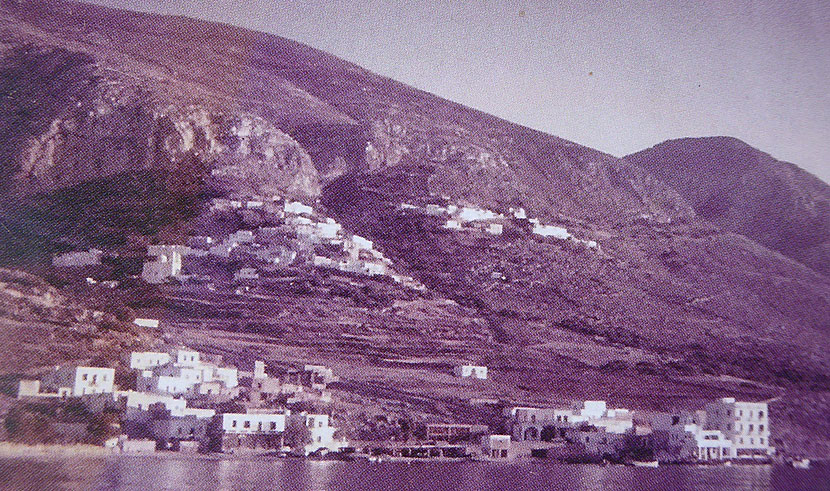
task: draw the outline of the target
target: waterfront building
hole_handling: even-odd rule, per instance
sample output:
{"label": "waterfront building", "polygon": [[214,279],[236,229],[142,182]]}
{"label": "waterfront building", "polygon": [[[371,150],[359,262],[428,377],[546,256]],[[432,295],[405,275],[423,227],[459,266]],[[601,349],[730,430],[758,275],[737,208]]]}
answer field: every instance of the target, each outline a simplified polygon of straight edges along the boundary
{"label": "waterfront building", "polygon": [[768,404],[761,402],[741,402],[729,397],[726,397],[705,406],[706,416],[704,428],[708,430],[720,430],[732,444],[730,457],[737,458],[766,457],[774,454],[775,450],[770,444],[770,434]]}

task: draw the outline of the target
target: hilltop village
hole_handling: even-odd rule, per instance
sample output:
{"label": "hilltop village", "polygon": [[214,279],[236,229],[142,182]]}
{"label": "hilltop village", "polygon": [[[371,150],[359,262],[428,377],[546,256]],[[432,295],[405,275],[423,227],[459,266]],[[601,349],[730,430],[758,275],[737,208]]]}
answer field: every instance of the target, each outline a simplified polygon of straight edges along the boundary
{"label": "hilltop village", "polygon": [[[354,417],[338,405],[339,374],[322,364],[268,366],[262,358],[232,364],[216,353],[207,353],[176,343],[167,342],[153,351],[133,351],[112,366],[58,366],[41,373],[38,378],[22,377],[17,388],[18,402],[28,405],[30,412],[11,413],[6,419],[6,436],[21,441],[39,420],[32,413],[50,414],[52,440],[60,442],[92,442],[119,452],[249,453],[340,458],[429,458],[501,460],[535,457],[570,462],[685,462],[764,461],[773,457],[767,403],[721,398],[694,411],[654,412],[612,407],[602,400],[577,401],[556,407],[541,407],[503,399],[469,400],[497,417],[474,423],[435,419],[414,421],[376,414],[372,431],[356,427]],[[427,288],[403,272],[368,239],[348,232],[339,222],[306,204],[277,197],[214,198],[203,219],[204,234],[189,236],[184,243],[148,245],[136,282],[247,297],[281,279],[286,269],[303,267],[383,280],[419,295]],[[500,213],[478,207],[456,205],[440,200],[418,204],[400,203],[397,213],[425,218],[439,230],[497,240],[503,236],[528,235],[540,240],[564,241],[591,254],[603,254],[599,242],[557,225],[543,223],[520,208]],[[98,265],[111,253],[95,249],[58,254],[52,259],[54,268],[78,270]],[[486,384],[499,373],[482,364],[461,360],[446,374],[471,384]],[[133,317],[135,328],[158,331],[163,320],[150,317]],[[85,283],[107,289],[118,289],[118,281],[88,276]],[[502,272],[492,271],[494,281],[510,281]]]}

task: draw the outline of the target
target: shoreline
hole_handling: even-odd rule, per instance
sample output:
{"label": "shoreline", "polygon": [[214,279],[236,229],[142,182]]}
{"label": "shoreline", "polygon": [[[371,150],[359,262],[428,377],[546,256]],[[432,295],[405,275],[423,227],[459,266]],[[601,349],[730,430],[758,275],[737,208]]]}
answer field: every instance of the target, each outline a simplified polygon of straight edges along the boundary
{"label": "shoreline", "polygon": [[[254,452],[230,454],[220,453],[184,453],[167,451],[145,452],[121,452],[113,449],[87,444],[47,444],[31,445],[6,442],[0,442],[0,458],[110,458],[114,457],[167,459],[178,460],[211,460],[215,461],[226,460],[248,460],[271,461],[301,460],[306,462],[385,463],[411,463],[415,462],[456,463],[472,462],[503,465],[508,464],[535,462],[540,464],[573,465],[587,465],[600,467],[611,466],[615,467],[632,465],[623,463],[608,464],[585,462],[561,462],[550,459],[539,459],[527,458],[507,460],[475,459],[470,457],[454,458],[385,457],[379,462],[372,462],[367,455],[360,454],[353,457],[328,459],[297,457],[282,457],[271,454]],[[718,468],[731,466],[742,467],[764,465],[787,465],[787,463],[773,460],[764,462],[748,461],[700,462],[670,462],[660,463],[660,467],[689,466]],[[828,459],[811,459],[813,463],[821,465]]]}

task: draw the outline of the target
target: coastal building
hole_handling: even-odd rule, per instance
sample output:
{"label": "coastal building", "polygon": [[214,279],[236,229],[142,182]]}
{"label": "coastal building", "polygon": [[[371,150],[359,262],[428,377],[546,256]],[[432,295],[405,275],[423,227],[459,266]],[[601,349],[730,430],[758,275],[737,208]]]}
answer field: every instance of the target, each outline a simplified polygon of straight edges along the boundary
{"label": "coastal building", "polygon": [[178,449],[182,441],[190,441],[203,442],[203,446],[207,448],[208,432],[208,428],[211,423],[211,418],[199,417],[195,415],[171,416],[153,420],[151,424],[151,430],[154,438],[162,448],[166,448],[174,450]]}
{"label": "coastal building", "polygon": [[497,460],[506,460],[514,457],[513,452],[511,452],[511,439],[510,435],[486,435],[481,438],[482,454],[485,458]]}
{"label": "coastal building", "polygon": [[704,429],[703,425],[707,416],[705,411],[682,411],[673,413],[657,413],[651,417],[650,425],[652,430],[649,438],[657,459],[663,461],[716,461],[725,459],[730,457],[732,444],[720,430]]}
{"label": "coastal building", "polygon": [[[584,401],[573,405],[568,408],[551,408],[515,407],[506,411],[511,427],[511,435],[514,441],[548,441],[565,437],[565,430],[586,424],[596,428],[601,428],[603,432],[611,434],[624,434],[633,430],[634,426],[632,413],[626,409],[608,409],[605,401]],[[589,435],[588,443],[591,443]]]}
{"label": "coastal building", "polygon": [[705,430],[720,430],[731,443],[730,458],[741,458],[764,457],[774,454],[775,450],[770,444],[769,438],[770,434],[768,404],[760,402],[744,402],[736,401],[735,398],[726,397],[705,406],[706,416],[704,426]]}
{"label": "coastal building", "polygon": [[326,414],[313,414],[302,412],[303,413],[291,414],[289,417],[308,429],[310,442],[305,445],[304,449],[305,455],[319,450],[336,451],[345,446],[347,442],[333,438],[337,428],[330,426],[330,417]]}
{"label": "coastal building", "polygon": [[283,433],[286,427],[286,419],[290,413],[282,411],[248,409],[247,413],[225,413],[216,415],[209,428],[208,432],[211,442],[210,446],[214,451],[231,452],[258,449],[273,450],[283,448]]}
{"label": "coastal building", "polygon": [[483,379],[481,380],[488,379],[488,368],[485,366],[481,366],[469,364],[464,364],[454,367],[453,373],[456,377],[465,378]]}

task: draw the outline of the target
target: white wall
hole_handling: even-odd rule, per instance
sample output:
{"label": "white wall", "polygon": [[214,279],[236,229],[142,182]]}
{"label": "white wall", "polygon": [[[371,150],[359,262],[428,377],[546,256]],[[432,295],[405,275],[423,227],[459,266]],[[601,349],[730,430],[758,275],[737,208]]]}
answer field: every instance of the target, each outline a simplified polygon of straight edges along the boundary
{"label": "white wall", "polygon": [[79,396],[89,394],[109,393],[113,392],[114,373],[114,369],[109,368],[87,367],[80,366],[76,368],[73,389],[73,396]]}

